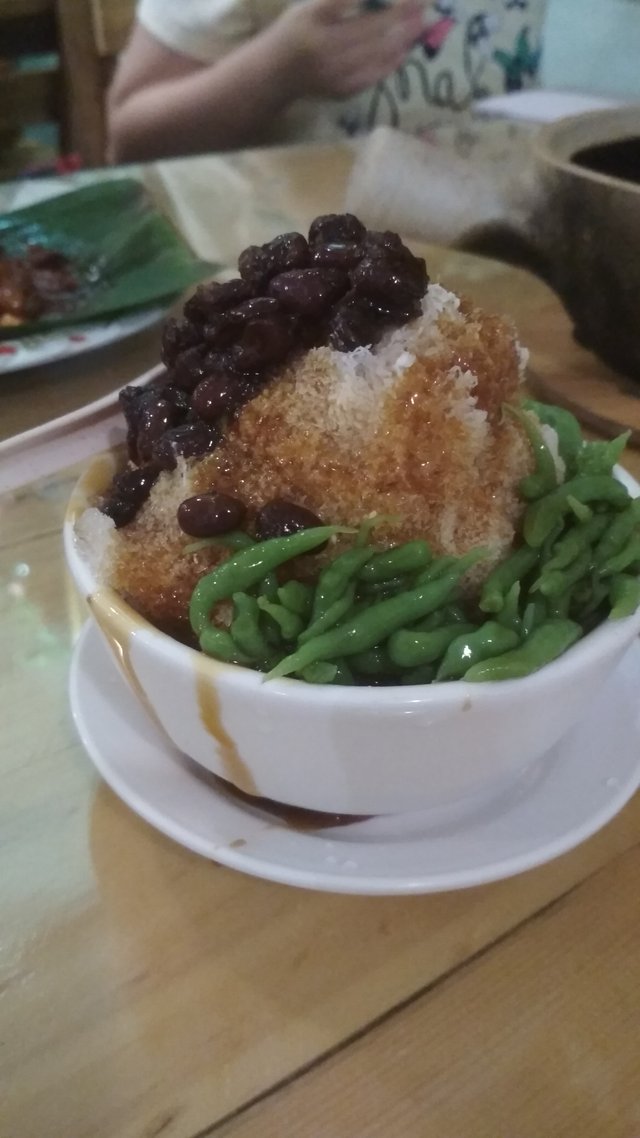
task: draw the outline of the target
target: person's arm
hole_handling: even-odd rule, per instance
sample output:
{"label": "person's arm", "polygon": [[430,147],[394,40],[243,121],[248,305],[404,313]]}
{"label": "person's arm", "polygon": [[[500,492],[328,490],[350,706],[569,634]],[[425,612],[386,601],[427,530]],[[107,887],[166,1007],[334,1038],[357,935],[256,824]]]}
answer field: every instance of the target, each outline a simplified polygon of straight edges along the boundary
{"label": "person's arm", "polygon": [[271,120],[292,101],[305,96],[341,97],[364,89],[397,68],[419,34],[422,26],[423,0],[404,0],[393,10],[344,19],[345,0],[312,0],[295,6],[252,39],[226,53],[222,44],[220,58],[207,65],[165,47],[138,24],[121,60],[109,95],[108,110],[111,157],[117,161],[138,160],[210,150],[222,150],[260,143]]}

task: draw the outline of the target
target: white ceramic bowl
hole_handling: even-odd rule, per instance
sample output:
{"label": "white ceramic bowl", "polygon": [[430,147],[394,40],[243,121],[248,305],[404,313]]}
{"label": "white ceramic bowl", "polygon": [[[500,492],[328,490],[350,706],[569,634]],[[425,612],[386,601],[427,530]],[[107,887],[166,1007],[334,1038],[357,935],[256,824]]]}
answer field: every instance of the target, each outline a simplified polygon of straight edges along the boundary
{"label": "white ceramic bowl", "polygon": [[[94,495],[107,484],[114,466],[103,458],[94,463],[79,482],[70,501],[64,532],[67,561],[78,589],[86,597],[92,615],[143,705],[179,750],[246,792],[312,810],[356,814],[388,814],[467,803],[498,793],[552,747],[579,720],[640,629],[640,609],[628,619],[604,623],[556,661],[528,677],[494,684],[452,682],[429,686],[375,688],[314,686],[292,679],[265,682],[263,675],[245,668],[217,662],[177,642],[138,616],[110,589],[99,586],[77,548],[75,521]],[[623,471],[619,475],[635,495],[640,489]]]}

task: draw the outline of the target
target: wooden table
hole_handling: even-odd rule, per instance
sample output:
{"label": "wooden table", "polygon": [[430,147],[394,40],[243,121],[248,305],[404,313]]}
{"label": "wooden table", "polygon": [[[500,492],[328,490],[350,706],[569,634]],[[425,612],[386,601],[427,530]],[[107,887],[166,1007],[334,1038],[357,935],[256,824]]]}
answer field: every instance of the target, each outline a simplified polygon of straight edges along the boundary
{"label": "wooden table", "polygon": [[[640,956],[639,952],[640,796],[592,840],[542,868],[494,885],[451,894],[402,898],[364,898],[306,892],[243,876],[196,857],[158,834],[124,807],[96,776],[73,731],[66,697],[70,650],[84,616],[67,583],[60,543],[61,518],[76,471],[64,471],[0,500],[1,629],[0,686],[3,705],[0,818],[0,1136],[6,1138],[324,1138],[637,1138],[640,1134]],[[430,270],[518,320],[537,372],[593,367],[592,358],[574,346],[567,321],[551,293],[527,275],[451,252],[431,250]],[[12,434],[110,389],[154,361],[156,337],[147,335],[85,359],[1,381],[1,433]],[[340,206],[350,155],[342,151],[243,156],[242,161],[295,225]],[[261,212],[244,241],[264,237],[265,198]],[[640,455],[633,451],[627,465],[639,476]]]}

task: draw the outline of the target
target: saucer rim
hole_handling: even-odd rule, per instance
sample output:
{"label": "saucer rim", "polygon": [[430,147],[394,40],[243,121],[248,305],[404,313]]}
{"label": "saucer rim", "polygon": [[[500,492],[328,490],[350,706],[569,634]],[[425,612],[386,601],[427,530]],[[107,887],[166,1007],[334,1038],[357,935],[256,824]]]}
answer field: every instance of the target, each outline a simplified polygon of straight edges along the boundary
{"label": "saucer rim", "polygon": [[[97,740],[84,712],[85,688],[90,672],[86,662],[95,668],[95,652],[101,653],[112,674],[114,686],[128,695],[126,684],[93,622],[87,620],[73,647],[69,679],[69,697],[72,717],[82,745],[99,775],[122,802],[156,830],[190,851],[226,867],[268,881],[319,891],[365,896],[420,895],[471,888],[512,877],[545,864],[577,847],[612,820],[640,788],[640,755],[614,794],[598,809],[590,812],[581,825],[571,827],[563,834],[509,857],[494,858],[487,863],[462,869],[392,876],[340,873],[323,870],[297,869],[292,865],[267,860],[269,855],[251,854],[226,842],[215,845],[214,832],[206,840],[139,793],[112,764]],[[159,760],[175,762],[174,771],[193,778],[181,756],[168,741],[164,745],[157,729],[147,719],[142,708],[136,708],[149,749],[157,754]],[[299,842],[322,843],[334,853],[338,849],[352,856],[368,846],[341,841],[339,828],[322,831],[302,831],[281,827]],[[209,786],[212,797],[232,810],[245,821],[257,818],[251,808],[227,798]],[[422,844],[431,840],[428,834],[410,835],[399,842]],[[399,844],[398,840],[379,838],[372,845]],[[256,831],[273,829],[273,823],[266,820]],[[628,652],[640,655],[640,645],[636,640]],[[556,747],[561,751],[571,732]],[[525,793],[536,793],[535,787]],[[136,701],[131,693],[132,707]]]}

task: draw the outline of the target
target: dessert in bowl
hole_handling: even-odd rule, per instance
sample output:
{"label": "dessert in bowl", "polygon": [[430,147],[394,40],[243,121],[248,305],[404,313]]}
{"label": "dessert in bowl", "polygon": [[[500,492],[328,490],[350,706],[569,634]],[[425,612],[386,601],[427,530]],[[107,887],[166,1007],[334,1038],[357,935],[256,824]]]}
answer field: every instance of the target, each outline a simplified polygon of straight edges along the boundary
{"label": "dessert in bowl", "polygon": [[574,725],[639,629],[637,512],[627,489],[611,472],[624,442],[585,445],[571,416],[521,399],[524,354],[512,329],[428,281],[425,266],[393,234],[371,234],[347,215],[315,220],[307,237],[292,234],[241,255],[237,281],[201,287],[186,305],[184,319],[165,330],[163,371],[145,388],[124,389],[122,401],[128,425],[128,455],[99,459],[79,483],[69,507],[65,536],[70,569],[133,689],[174,744],[184,753],[246,793],[329,814],[383,814],[447,805],[497,793]]}

